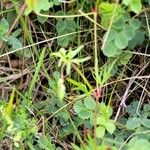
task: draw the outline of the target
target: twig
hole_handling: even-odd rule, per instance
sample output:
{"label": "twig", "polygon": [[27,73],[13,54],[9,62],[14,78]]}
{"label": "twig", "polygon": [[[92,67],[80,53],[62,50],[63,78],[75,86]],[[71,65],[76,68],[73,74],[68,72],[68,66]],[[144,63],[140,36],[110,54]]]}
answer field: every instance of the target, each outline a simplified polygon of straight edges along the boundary
{"label": "twig", "polygon": [[[118,118],[121,110],[122,106],[125,106],[125,103],[126,99],[129,89],[133,83],[136,78],[131,78],[129,82],[128,86],[124,94],[119,107],[116,114],[115,119],[116,122]],[[148,66],[149,62],[137,73],[137,75],[133,77],[138,77],[141,72]]]}
{"label": "twig", "polygon": [[143,97],[144,93],[144,90],[145,92],[144,88],[146,88],[148,82],[148,78],[145,83],[144,87],[141,94],[139,102],[136,110],[136,113],[139,117],[140,116],[140,112],[138,111],[140,111],[140,107],[143,100],[144,95]]}

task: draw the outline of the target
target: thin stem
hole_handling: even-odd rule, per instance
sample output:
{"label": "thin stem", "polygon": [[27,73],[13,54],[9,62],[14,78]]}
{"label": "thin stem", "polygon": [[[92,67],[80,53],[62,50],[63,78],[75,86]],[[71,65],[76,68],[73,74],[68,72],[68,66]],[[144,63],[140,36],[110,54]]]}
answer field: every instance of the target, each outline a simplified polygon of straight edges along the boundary
{"label": "thin stem", "polygon": [[[94,48],[95,52],[95,56],[94,60],[95,58],[95,64],[94,66],[95,74],[97,80],[98,78],[98,57],[97,50],[98,52],[97,41],[97,24],[96,26],[97,20],[97,12],[95,12],[94,15],[94,46],[95,50]],[[94,136],[95,150],[97,150],[97,144],[96,133],[97,123],[97,119],[98,105],[98,97],[96,97],[96,104],[94,116]],[[96,79],[96,82],[96,89],[98,89],[98,83]]]}
{"label": "thin stem", "polygon": [[99,98],[97,96],[96,98],[96,105],[94,115],[94,138],[95,150],[97,150],[97,138],[96,137],[98,136],[96,136],[97,122],[97,118],[98,106],[98,102]]}
{"label": "thin stem", "polygon": [[[95,70],[96,80],[98,77],[98,57],[97,50],[98,52],[97,41],[97,24],[96,26],[97,18],[97,14],[95,11],[94,16],[94,45],[95,55],[95,59],[94,57],[95,61],[94,70]],[[98,89],[98,84],[96,81],[96,85]]]}
{"label": "thin stem", "polygon": [[[48,15],[39,13],[35,13],[38,15],[43,17],[52,18],[57,18],[55,19],[59,18],[63,18],[61,19],[66,18],[70,18],[81,17],[85,16],[83,14],[71,15]],[[86,13],[86,15],[93,15],[93,12],[89,12],[91,13]]]}
{"label": "thin stem", "polygon": [[93,88],[90,84],[89,82],[78,68],[74,65],[72,65],[73,67],[82,78],[83,80],[89,88],[91,92],[93,89]]}
{"label": "thin stem", "polygon": [[[68,36],[78,34],[76,33],[81,33],[89,31],[93,31],[93,29],[89,29],[87,30],[75,32],[73,32],[66,34],[55,37],[50,38],[45,40],[43,40],[39,42],[34,43],[23,47],[21,48],[16,49],[8,52],[0,55],[0,59],[1,58],[5,56],[9,55],[22,50],[25,49],[27,50],[28,48],[33,47],[33,48],[37,45],[45,43],[51,41],[56,40],[60,38]],[[28,35],[29,37],[33,37],[29,34]]]}
{"label": "thin stem", "polygon": [[[106,30],[104,27],[99,24],[100,23],[95,22],[95,20],[94,20],[90,17],[89,16],[87,13],[82,12],[81,8],[79,11],[81,14],[82,15],[86,18],[93,23],[97,24],[96,25],[104,30]],[[93,16],[95,13],[97,17],[97,15],[96,12],[92,12]]]}

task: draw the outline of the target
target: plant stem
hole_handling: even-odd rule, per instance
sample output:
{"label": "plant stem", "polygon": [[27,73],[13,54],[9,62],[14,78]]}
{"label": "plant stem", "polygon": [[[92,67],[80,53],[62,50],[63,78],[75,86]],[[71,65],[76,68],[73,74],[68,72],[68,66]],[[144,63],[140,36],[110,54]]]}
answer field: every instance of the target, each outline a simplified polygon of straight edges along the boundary
{"label": "plant stem", "polygon": [[[98,57],[97,50],[98,52],[97,41],[97,24],[96,26],[97,18],[97,14],[95,11],[94,16],[94,47],[95,53],[94,51],[95,55],[94,61],[95,61],[94,69],[96,77],[97,80],[98,76]],[[96,85],[98,89],[98,84],[96,81]]]}
{"label": "plant stem", "polygon": [[[98,79],[98,75],[99,77],[98,72],[98,56],[97,51],[98,53],[97,40],[97,23],[96,25],[97,21],[97,13],[95,10],[94,17],[94,48],[95,52],[94,50],[95,56],[94,60],[95,58],[95,63],[94,68],[96,79]],[[96,105],[94,115],[94,136],[95,150],[97,150],[97,142],[96,135],[97,121],[97,117],[98,107],[98,103],[99,97],[96,96],[95,98],[96,100]],[[98,85],[99,87],[97,80],[96,81],[96,89],[98,89]]]}
{"label": "plant stem", "polygon": [[94,115],[94,138],[95,150],[97,150],[97,141],[96,134],[97,122],[97,118],[98,106],[98,102],[99,98],[97,96],[96,98],[96,105]]}
{"label": "plant stem", "polygon": [[83,80],[89,88],[91,92],[92,90],[93,92],[93,87],[91,86],[89,82],[78,68],[74,65],[72,65],[73,67],[82,78]]}

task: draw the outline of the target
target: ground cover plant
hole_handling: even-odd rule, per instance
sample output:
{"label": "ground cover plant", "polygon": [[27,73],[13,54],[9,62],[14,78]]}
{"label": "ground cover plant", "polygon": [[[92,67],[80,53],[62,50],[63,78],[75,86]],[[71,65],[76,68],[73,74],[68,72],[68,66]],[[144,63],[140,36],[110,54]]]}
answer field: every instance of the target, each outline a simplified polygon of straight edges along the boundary
{"label": "ground cover plant", "polygon": [[149,48],[150,44],[150,0],[55,0],[1,0],[0,3],[0,149],[5,150],[109,150],[150,150],[150,52]]}

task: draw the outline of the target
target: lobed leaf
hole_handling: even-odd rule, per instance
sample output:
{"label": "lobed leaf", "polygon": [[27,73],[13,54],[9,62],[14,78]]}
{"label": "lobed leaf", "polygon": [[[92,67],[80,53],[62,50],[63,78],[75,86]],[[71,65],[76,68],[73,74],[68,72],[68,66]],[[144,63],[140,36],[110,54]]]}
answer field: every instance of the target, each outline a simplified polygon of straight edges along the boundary
{"label": "lobed leaf", "polygon": [[84,100],[84,104],[86,108],[90,110],[94,110],[96,105],[96,104],[95,100],[91,97],[86,97]]}
{"label": "lobed leaf", "polygon": [[127,129],[129,130],[133,130],[140,126],[141,125],[141,121],[140,118],[135,117],[133,118],[129,118],[126,124]]}
{"label": "lobed leaf", "polygon": [[116,128],[115,124],[114,124],[113,120],[109,120],[109,122],[108,120],[105,126],[107,131],[111,134],[113,134]]}
{"label": "lobed leaf", "polygon": [[105,134],[105,127],[101,126],[98,126],[96,129],[96,137],[99,138],[103,138]]}
{"label": "lobed leaf", "polygon": [[108,57],[113,57],[117,54],[118,50],[118,49],[115,44],[114,41],[109,41],[111,42],[106,42],[106,44],[102,50],[104,55]]}
{"label": "lobed leaf", "polygon": [[115,40],[115,44],[118,49],[125,49],[128,45],[128,40],[126,36],[123,32],[119,32]]}

